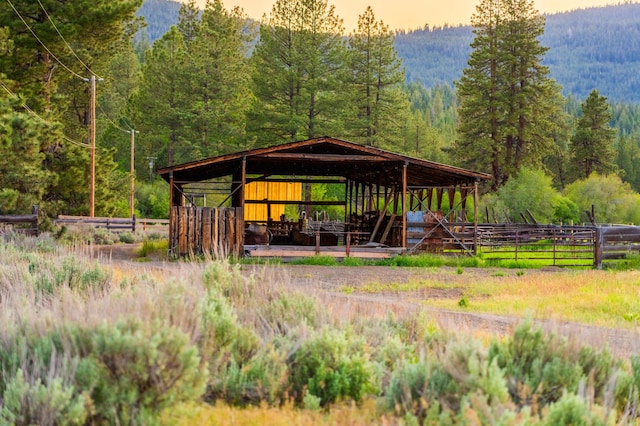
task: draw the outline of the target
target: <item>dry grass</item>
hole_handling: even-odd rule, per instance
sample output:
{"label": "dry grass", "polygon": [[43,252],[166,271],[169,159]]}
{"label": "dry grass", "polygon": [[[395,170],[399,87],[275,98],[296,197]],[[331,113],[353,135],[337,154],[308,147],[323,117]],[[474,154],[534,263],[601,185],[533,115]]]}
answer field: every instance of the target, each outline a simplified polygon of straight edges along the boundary
{"label": "dry grass", "polygon": [[240,425],[249,426],[260,426],[264,425],[281,426],[334,425],[338,426],[377,425],[393,425],[400,424],[399,419],[383,414],[373,400],[366,400],[359,406],[352,404],[340,404],[332,406],[330,410],[317,411],[297,409],[291,404],[286,404],[281,407],[269,407],[265,405],[257,407],[236,408],[224,404],[189,406],[183,406],[167,414],[165,420],[169,423],[179,426],[197,425],[224,426]]}

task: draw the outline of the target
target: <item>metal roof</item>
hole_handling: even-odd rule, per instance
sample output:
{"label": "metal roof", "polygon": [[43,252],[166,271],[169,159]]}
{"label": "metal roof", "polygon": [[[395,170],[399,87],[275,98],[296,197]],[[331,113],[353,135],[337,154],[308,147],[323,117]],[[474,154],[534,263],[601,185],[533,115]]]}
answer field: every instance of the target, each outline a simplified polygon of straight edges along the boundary
{"label": "metal roof", "polygon": [[447,186],[472,183],[476,181],[490,179],[490,175],[399,154],[330,137],[312,139],[245,151],[159,169],[158,174],[168,182],[173,173],[174,183],[193,183],[231,175],[241,169],[243,159],[246,159],[246,175],[343,177],[355,181],[385,185],[401,184],[402,178],[399,172],[405,163],[407,167],[407,185],[416,187]]}

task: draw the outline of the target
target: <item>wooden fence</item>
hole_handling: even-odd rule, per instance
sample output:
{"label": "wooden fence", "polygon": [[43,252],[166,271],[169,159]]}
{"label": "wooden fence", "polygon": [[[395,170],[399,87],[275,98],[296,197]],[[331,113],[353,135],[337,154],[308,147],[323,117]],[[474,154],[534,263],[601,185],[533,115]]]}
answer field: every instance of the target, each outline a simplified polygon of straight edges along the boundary
{"label": "wooden fence", "polygon": [[170,213],[170,242],[169,247],[170,253],[179,256],[198,254],[221,255],[232,254],[239,257],[244,251],[244,217],[242,208],[217,208],[173,206]]}
{"label": "wooden fence", "polygon": [[597,228],[595,263],[596,267],[601,268],[605,262],[612,263],[624,259],[628,256],[633,254],[640,255],[640,227],[632,226],[602,226]]}
{"label": "wooden fence", "polygon": [[90,217],[86,216],[59,215],[54,221],[54,224],[60,226],[60,225],[87,226],[94,228],[105,228],[110,231],[115,232],[143,230],[144,231],[150,230],[154,227],[166,227],[170,224],[168,219],[139,219],[134,216],[129,218]]}
{"label": "wooden fence", "polygon": [[38,214],[36,208],[35,213],[28,215],[0,215],[0,233],[8,230],[17,232],[32,236],[37,236],[39,231],[38,226]]}

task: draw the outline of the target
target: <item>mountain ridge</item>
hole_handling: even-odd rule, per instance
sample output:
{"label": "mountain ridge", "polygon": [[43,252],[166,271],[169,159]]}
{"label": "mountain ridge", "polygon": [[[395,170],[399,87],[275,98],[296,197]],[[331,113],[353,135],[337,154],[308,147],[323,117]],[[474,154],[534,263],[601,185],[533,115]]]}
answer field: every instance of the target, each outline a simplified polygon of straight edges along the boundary
{"label": "mountain ridge", "polygon": [[[640,104],[640,3],[626,2],[618,5],[586,8],[546,15],[545,33],[540,39],[542,45],[550,48],[543,61],[550,69],[550,74],[563,88],[563,94],[581,99],[586,98],[593,88],[612,101]],[[396,31],[395,45],[406,69],[407,81],[419,81],[427,87],[446,84],[450,85],[462,75],[462,70],[466,67],[473,35],[472,27],[467,25],[451,26]],[[145,0],[138,13],[148,22],[147,33],[151,41],[161,37],[177,20],[180,4],[172,0]]]}

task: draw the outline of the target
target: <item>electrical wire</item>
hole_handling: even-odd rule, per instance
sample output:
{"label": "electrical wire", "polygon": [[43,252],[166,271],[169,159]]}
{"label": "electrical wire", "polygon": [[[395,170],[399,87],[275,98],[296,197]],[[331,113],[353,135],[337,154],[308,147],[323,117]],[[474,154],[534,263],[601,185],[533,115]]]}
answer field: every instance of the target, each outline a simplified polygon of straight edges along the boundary
{"label": "electrical wire", "polygon": [[109,123],[117,129],[123,132],[127,133],[131,133],[132,129],[127,130],[122,128],[115,123],[103,109],[101,106],[98,106],[98,107],[102,113],[106,118]]}
{"label": "electrical wire", "polygon": [[[65,135],[62,135],[63,139],[75,145],[86,148],[91,148],[91,144],[82,143],[71,139]],[[20,105],[28,112],[39,119],[43,122],[47,123],[47,121],[34,111],[28,106],[24,102]],[[0,85],[10,96],[14,97],[19,100],[20,100],[19,96],[14,92],[0,79]]]}
{"label": "electrical wire", "polygon": [[90,74],[94,75],[98,78],[102,78],[92,71],[90,67],[83,62],[66,40],[59,30],[42,4],[40,0],[37,0],[41,8],[57,33],[70,51],[73,55],[82,65]]}
{"label": "electrical wire", "polygon": [[7,0],[8,3],[23,23],[31,33],[38,41],[43,47],[61,66],[69,72],[76,77],[86,81],[86,79],[68,67],[59,59],[53,54],[32,29],[15,7],[11,1],[12,0]]}

